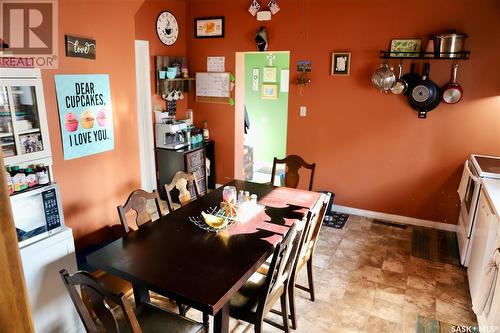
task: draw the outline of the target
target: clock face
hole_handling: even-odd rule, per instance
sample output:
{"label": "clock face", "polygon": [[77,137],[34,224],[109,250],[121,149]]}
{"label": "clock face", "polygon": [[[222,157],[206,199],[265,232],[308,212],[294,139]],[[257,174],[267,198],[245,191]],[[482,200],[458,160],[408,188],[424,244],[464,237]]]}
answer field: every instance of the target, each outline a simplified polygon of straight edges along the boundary
{"label": "clock face", "polygon": [[174,15],[169,12],[165,11],[158,16],[156,26],[157,30],[157,34],[160,40],[166,45],[171,45],[175,43],[178,37],[179,29],[177,21]]}

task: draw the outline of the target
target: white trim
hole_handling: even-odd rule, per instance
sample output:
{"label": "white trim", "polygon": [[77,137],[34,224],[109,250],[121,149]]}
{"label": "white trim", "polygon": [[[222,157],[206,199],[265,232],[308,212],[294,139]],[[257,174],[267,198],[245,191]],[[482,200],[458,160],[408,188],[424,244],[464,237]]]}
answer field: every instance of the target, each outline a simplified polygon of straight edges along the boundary
{"label": "white trim", "polygon": [[156,177],[156,172],[154,150],[154,142],[152,106],[151,96],[149,42],[141,40],[135,40],[136,73],[137,117],[138,115],[138,137],[140,158],[141,188],[147,191],[151,191],[157,188]]}
{"label": "white trim", "polygon": [[376,219],[383,220],[396,223],[402,224],[419,226],[454,232],[458,231],[457,230],[457,225],[449,224],[433,221],[403,216],[372,211],[362,209],[354,208],[338,205],[332,205],[332,211],[340,212],[340,213],[356,215]]}

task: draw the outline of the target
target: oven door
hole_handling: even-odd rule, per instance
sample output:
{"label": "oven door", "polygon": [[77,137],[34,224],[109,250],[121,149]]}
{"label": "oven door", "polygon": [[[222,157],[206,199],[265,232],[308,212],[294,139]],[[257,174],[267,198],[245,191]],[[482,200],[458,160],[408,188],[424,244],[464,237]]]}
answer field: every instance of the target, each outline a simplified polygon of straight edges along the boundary
{"label": "oven door", "polygon": [[465,229],[465,234],[469,239],[471,234],[474,219],[476,212],[479,195],[481,187],[481,179],[472,172],[469,163],[471,162],[465,161],[464,168],[462,176],[462,180],[458,191],[460,196],[461,201],[460,214],[463,221],[461,221]]}

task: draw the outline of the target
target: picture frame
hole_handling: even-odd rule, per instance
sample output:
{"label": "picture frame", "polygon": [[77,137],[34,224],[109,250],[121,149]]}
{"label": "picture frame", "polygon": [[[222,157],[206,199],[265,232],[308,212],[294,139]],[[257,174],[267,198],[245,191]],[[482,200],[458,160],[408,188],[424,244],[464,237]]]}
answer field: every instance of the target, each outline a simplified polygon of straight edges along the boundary
{"label": "picture frame", "polygon": [[276,84],[262,84],[261,89],[261,99],[270,100],[276,100],[278,97],[278,85]]}
{"label": "picture frame", "polygon": [[392,39],[390,47],[390,57],[419,57],[421,49],[421,39]]}
{"label": "picture frame", "polygon": [[200,17],[194,19],[195,29],[195,38],[224,38],[225,31],[224,22],[224,17],[222,16],[212,17]]}
{"label": "picture frame", "polygon": [[263,70],[263,82],[266,82],[275,83],[277,79],[277,68],[275,67],[264,67]]}
{"label": "picture frame", "polygon": [[348,76],[350,75],[351,53],[349,52],[333,52],[332,54],[331,75],[334,76]]}

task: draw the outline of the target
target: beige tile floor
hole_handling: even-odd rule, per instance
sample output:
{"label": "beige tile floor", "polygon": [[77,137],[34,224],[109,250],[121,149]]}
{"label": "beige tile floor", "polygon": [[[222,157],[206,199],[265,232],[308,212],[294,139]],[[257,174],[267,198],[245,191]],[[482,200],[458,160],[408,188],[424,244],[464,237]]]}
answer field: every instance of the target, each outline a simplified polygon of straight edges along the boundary
{"label": "beige tile floor", "polygon": [[[297,291],[298,323],[297,333],[336,332],[415,332],[417,314],[457,325],[472,325],[477,323],[472,311],[465,270],[460,267],[417,258],[410,256],[412,227],[404,229],[376,223],[366,218],[351,216],[345,228],[341,230],[326,227],[322,227],[315,255],[315,274],[316,302],[308,301],[308,294],[302,291]],[[253,326],[231,319],[231,333],[253,332]],[[270,325],[265,325],[264,332],[281,332]],[[191,311],[190,316],[201,321],[198,311]],[[305,281],[305,270],[301,273],[300,280]]]}

